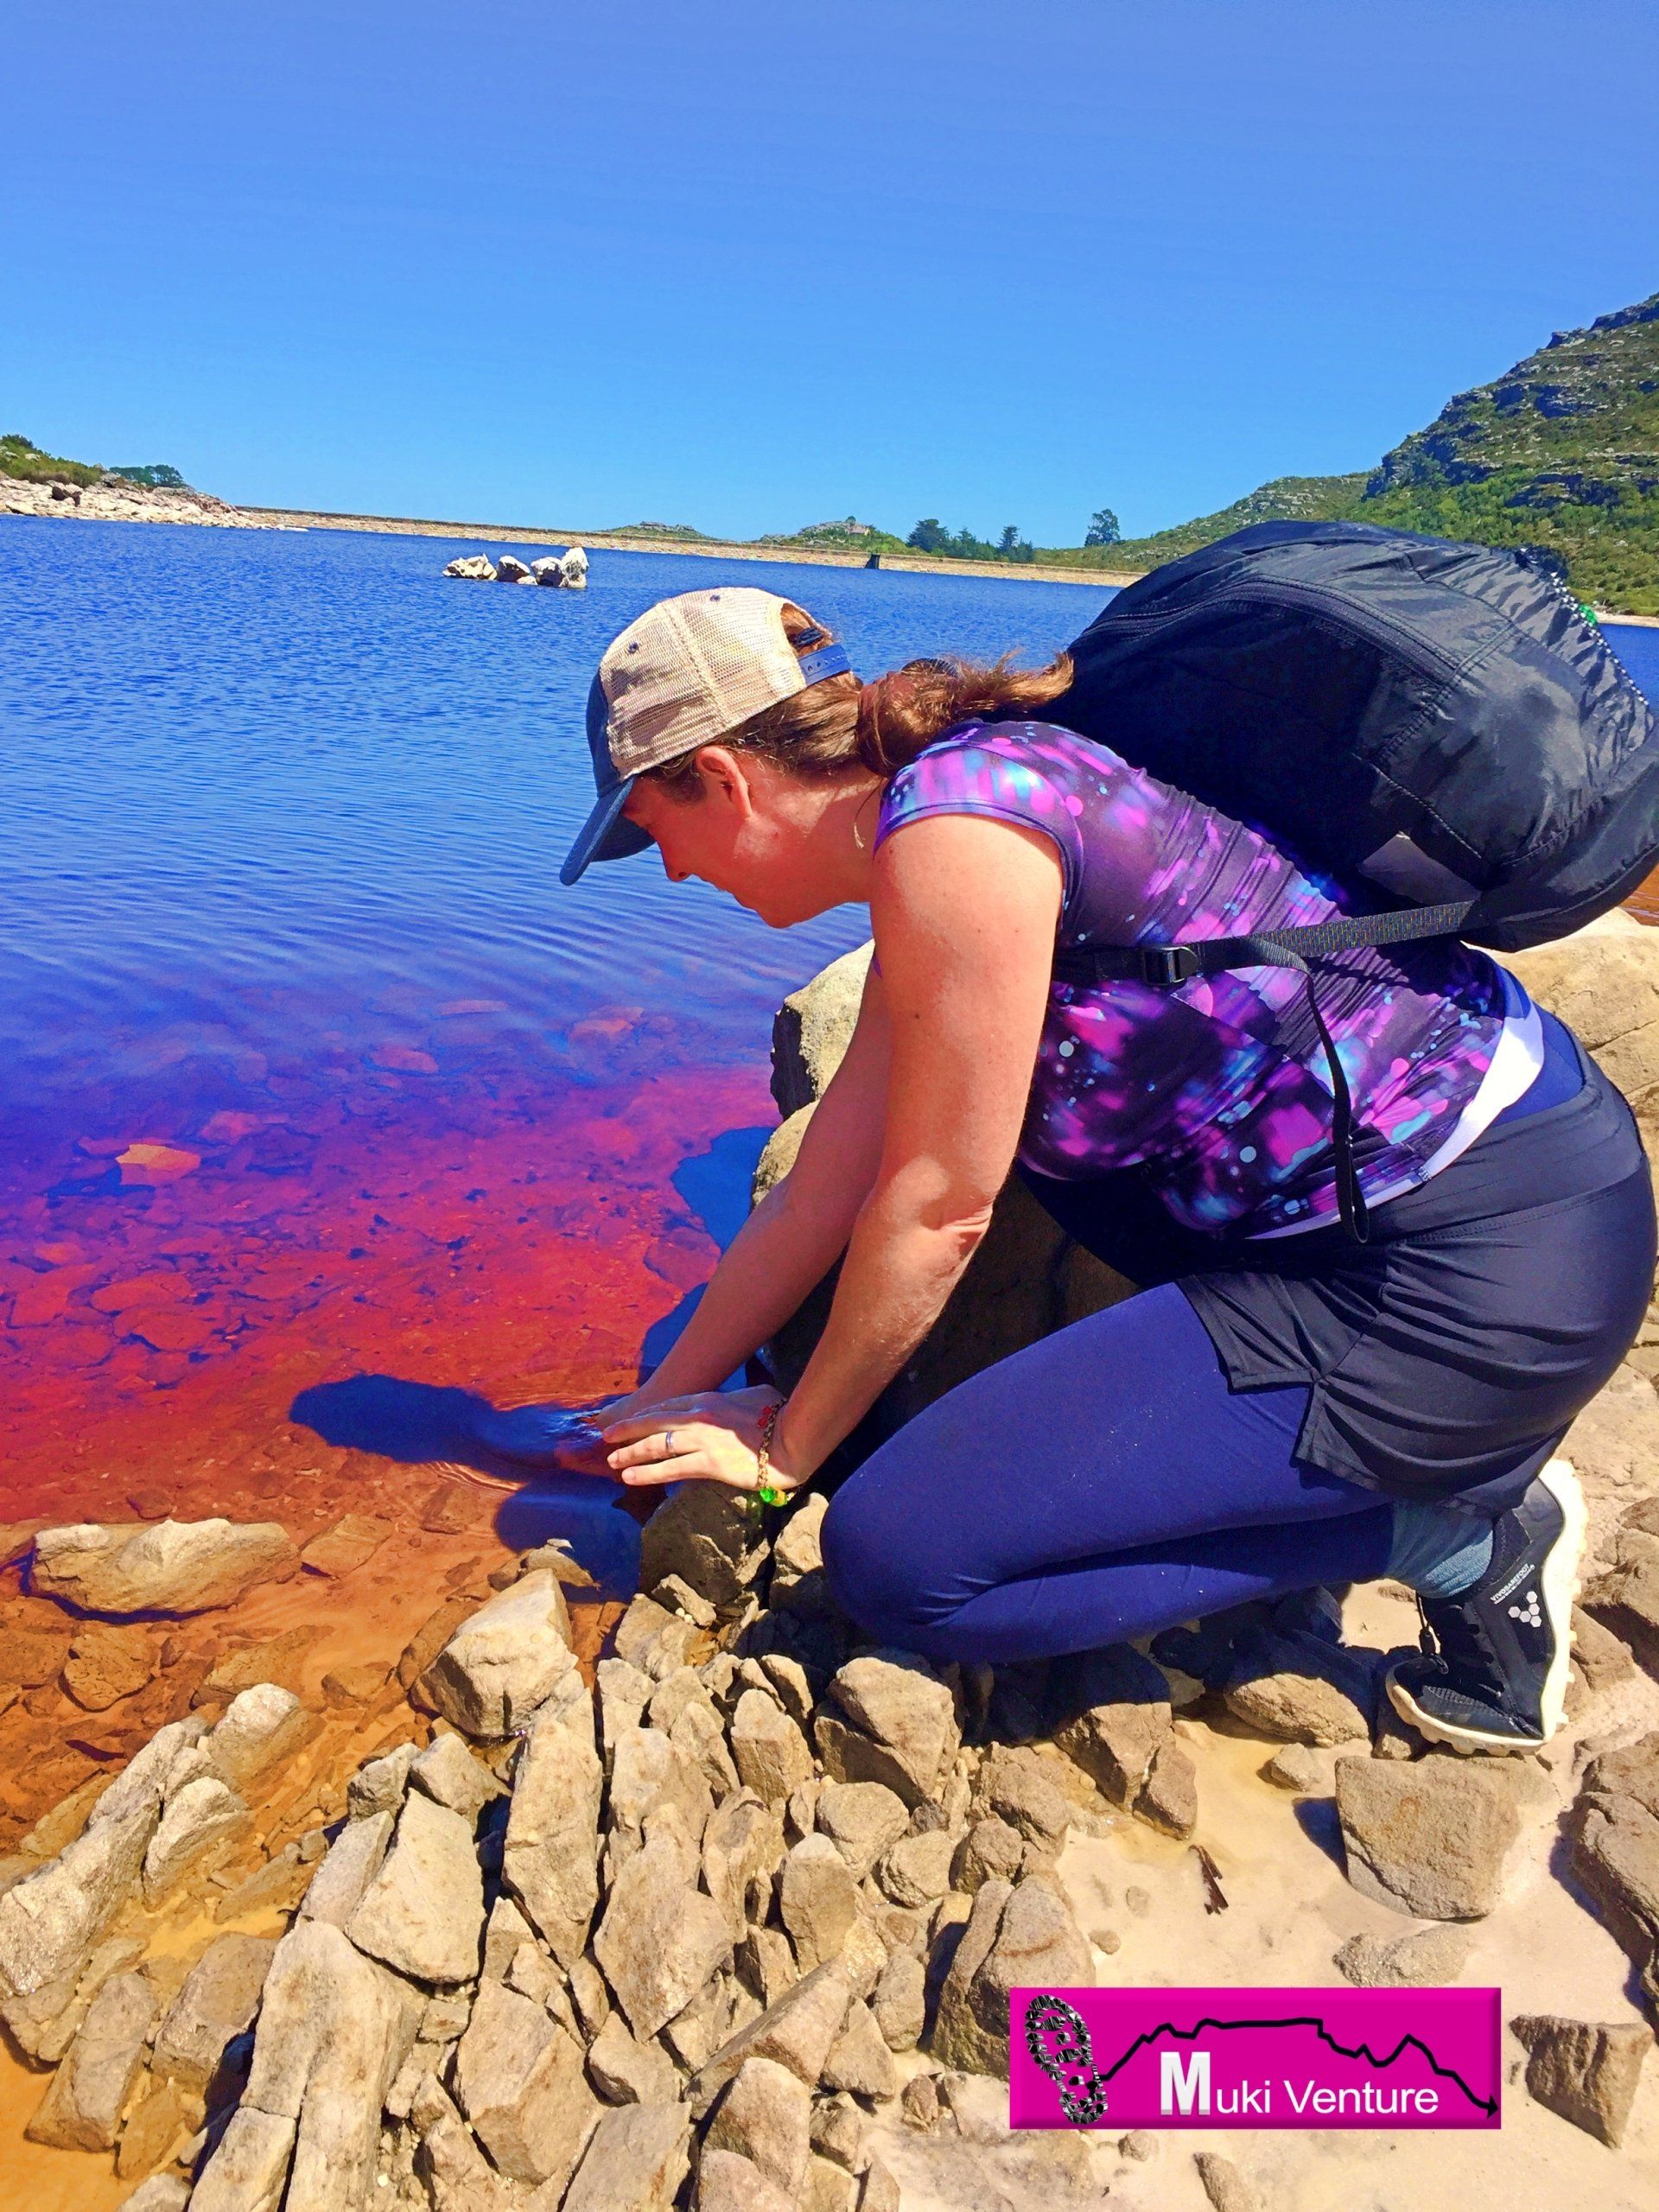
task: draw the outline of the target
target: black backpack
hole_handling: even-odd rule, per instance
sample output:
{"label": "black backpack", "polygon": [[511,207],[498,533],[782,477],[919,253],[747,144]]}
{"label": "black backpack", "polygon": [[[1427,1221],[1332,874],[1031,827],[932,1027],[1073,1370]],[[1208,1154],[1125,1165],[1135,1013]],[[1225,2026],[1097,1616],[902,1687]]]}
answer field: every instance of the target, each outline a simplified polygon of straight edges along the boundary
{"label": "black backpack", "polygon": [[1104,744],[1126,760],[1266,836],[1309,875],[1366,911],[1323,925],[1173,945],[1068,950],[1056,963],[1063,981],[1131,980],[1166,987],[1228,969],[1276,964],[1301,969],[1332,1079],[1338,1196],[1343,1224],[1362,1243],[1368,1231],[1351,1154],[1352,1100],[1316,1001],[1309,963],[1350,949],[1449,935],[1498,950],[1516,950],[1567,933],[1620,902],[1659,862],[1659,729],[1652,709],[1598,628],[1538,557],[1358,524],[1275,522],[1253,526],[1152,572],[1115,598],[1071,647],[1075,681],[1044,716]]}

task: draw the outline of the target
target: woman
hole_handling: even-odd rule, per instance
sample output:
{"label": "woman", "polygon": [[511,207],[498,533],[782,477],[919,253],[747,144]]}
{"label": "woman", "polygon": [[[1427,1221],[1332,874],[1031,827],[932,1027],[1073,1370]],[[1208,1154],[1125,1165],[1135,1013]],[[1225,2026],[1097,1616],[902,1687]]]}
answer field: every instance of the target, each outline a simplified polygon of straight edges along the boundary
{"label": "woman", "polygon": [[[836,1599],[873,1637],[942,1658],[986,1662],[1054,1656],[1144,1635],[1243,1600],[1391,1574],[1421,1594],[1424,1650],[1391,1670],[1389,1696],[1421,1734],[1470,1751],[1536,1748],[1560,1725],[1585,1505],[1554,1446],[1632,1342],[1652,1287],[1656,1236],[1650,1183],[1629,1108],[1564,1029],[1482,953],[1448,941],[1346,953],[1320,966],[1320,999],[1350,1080],[1371,1242],[1359,1246],[1337,1224],[1325,1059],[1294,973],[1257,969],[1165,989],[1053,981],[1057,947],[1192,938],[1317,922],[1340,910],[1268,841],[1039,716],[1068,682],[1065,656],[1039,673],[924,663],[862,685],[821,626],[770,594],[724,587],[660,602],[605,653],[588,713],[599,800],[562,874],[656,845],[671,880],[701,876],[781,929],[847,901],[868,902],[875,950],[854,1036],[787,1175],[753,1211],[667,1359],[605,1419],[606,1465],[629,1484],[708,1478],[776,1498],[806,1484],[926,1335],[975,1250],[1012,1166],[1071,1233],[1142,1287],[1141,1294],[999,1363],[946,1395],[869,1458],[832,1498],[822,1535]],[[794,1392],[716,1390],[842,1258],[830,1321]]]}

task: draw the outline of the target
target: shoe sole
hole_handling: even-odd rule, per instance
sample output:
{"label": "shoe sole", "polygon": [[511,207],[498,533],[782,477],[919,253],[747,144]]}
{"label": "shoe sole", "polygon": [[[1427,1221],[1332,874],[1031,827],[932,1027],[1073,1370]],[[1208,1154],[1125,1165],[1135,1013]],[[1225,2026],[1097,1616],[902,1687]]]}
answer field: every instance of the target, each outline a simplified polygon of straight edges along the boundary
{"label": "shoe sole", "polygon": [[1389,1672],[1385,1681],[1386,1692],[1396,1713],[1427,1739],[1466,1755],[1527,1752],[1541,1750],[1563,1725],[1566,1690],[1571,1678],[1572,1611],[1580,1586],[1580,1575],[1587,1535],[1587,1508],[1575,1471],[1567,1461],[1558,1459],[1548,1462],[1537,1477],[1554,1499],[1563,1516],[1563,1530],[1545,1560],[1541,1582],[1542,1601],[1554,1631],[1555,1649],[1541,1695],[1542,1732],[1535,1738],[1499,1736],[1483,1731],[1459,1727],[1423,1710]]}

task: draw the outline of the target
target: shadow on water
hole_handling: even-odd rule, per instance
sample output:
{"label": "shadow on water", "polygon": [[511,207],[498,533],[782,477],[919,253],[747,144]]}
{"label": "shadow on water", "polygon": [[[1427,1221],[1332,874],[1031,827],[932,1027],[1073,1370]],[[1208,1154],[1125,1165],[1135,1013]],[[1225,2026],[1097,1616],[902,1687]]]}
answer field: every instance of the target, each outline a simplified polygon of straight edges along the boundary
{"label": "shadow on water", "polygon": [[[531,1466],[491,1448],[486,1436],[503,1418],[493,1402],[474,1391],[389,1375],[360,1373],[340,1381],[312,1385],[294,1398],[289,1417],[335,1446],[367,1452],[407,1465],[442,1464],[473,1471],[495,1483],[512,1484],[496,1512],[497,1534],[509,1548],[527,1549],[558,1533],[571,1536],[587,1565],[607,1583],[630,1582],[638,1563],[637,1523],[659,1501],[658,1491],[633,1492],[602,1476],[564,1471],[556,1465]],[[731,1243],[747,1215],[753,1170],[770,1131],[759,1126],[722,1132],[704,1152],[689,1156],[672,1174],[672,1185],[722,1251]],[[642,1342],[639,1380],[652,1371],[683,1332],[704,1294],[698,1285],[647,1330]],[[556,1433],[568,1409],[547,1408],[551,1429]]]}

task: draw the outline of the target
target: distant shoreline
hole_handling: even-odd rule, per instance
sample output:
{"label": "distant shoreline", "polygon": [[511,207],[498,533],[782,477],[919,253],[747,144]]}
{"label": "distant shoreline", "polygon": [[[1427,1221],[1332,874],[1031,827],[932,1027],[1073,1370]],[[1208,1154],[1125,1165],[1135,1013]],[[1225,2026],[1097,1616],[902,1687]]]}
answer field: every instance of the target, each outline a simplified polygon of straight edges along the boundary
{"label": "distant shoreline", "polygon": [[[613,533],[513,527],[509,525],[242,506],[235,511],[255,526],[334,528],[374,533],[473,539],[526,545],[582,543],[584,547],[751,561],[864,569],[868,556],[855,551],[761,545],[705,539],[685,541]],[[881,552],[880,572],[984,575],[1021,581],[1054,581],[1114,588],[1135,582],[1142,572],[1071,568],[1039,564],[934,559],[921,554]]]}

